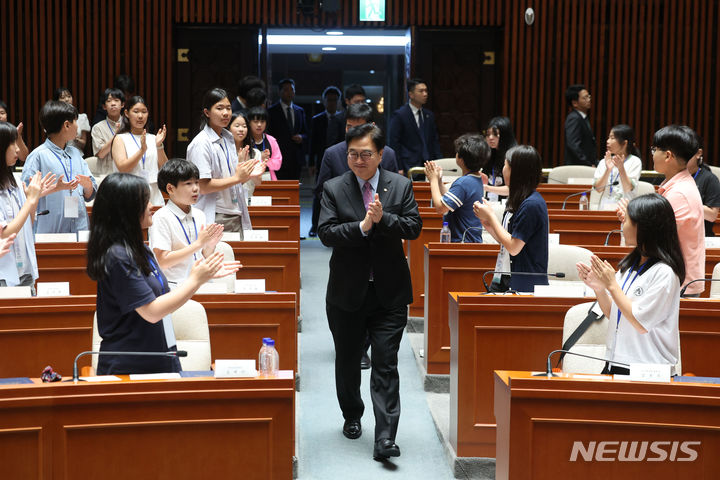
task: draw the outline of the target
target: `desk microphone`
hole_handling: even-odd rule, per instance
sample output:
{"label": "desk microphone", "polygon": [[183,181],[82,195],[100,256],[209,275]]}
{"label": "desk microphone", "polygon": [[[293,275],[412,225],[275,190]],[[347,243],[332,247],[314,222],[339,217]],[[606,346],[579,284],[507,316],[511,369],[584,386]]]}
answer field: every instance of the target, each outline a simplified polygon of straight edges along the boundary
{"label": "desk microphone", "polygon": [[683,298],[686,290],[691,284],[698,282],[716,282],[720,281],[720,278],[699,278],[701,279],[696,279],[689,282],[681,289],[680,293],[680,297]]}
{"label": "desk microphone", "polygon": [[[593,189],[592,188],[588,190],[575,193],[569,195],[565,198],[561,208],[563,210],[565,210],[567,201],[571,198],[585,194],[591,193]],[[606,186],[615,186],[619,184],[619,181],[616,180],[616,181],[609,184]]]}
{"label": "desk microphone", "polygon": [[155,352],[140,352],[118,351],[86,351],[82,352],[75,357],[73,368],[73,377],[72,381],[77,382],[79,379],[77,362],[82,356],[91,355],[108,355],[131,356],[151,356],[174,357],[187,357],[187,351],[181,350],[179,351]]}
{"label": "desk microphone", "polygon": [[623,232],[622,229],[614,229],[616,230],[611,230],[607,235],[604,244],[604,246],[608,246],[609,245],[609,241],[612,235],[612,234],[619,233],[622,235]]}
{"label": "desk microphone", "polygon": [[482,227],[472,226],[470,227],[469,227],[464,231],[462,236],[461,243],[465,243],[465,238],[468,231],[473,230],[478,230],[482,231]]}
{"label": "desk microphone", "polygon": [[36,216],[41,216],[46,215],[50,213],[49,210],[44,210],[36,213]]}
{"label": "desk microphone", "polygon": [[566,276],[564,272],[550,273],[526,272],[497,271],[485,271],[482,276],[482,280],[483,284],[486,289],[486,292],[489,292],[489,288],[486,282],[486,276],[489,274],[494,274],[509,275],[538,276],[562,278]]}
{"label": "desk microphone", "polygon": [[630,365],[602,358],[578,353],[568,350],[559,349],[553,351],[547,356],[546,371],[545,373],[536,374],[533,376],[546,376],[549,378],[559,376],[552,372],[551,361],[551,356],[556,353],[562,352],[566,355],[568,354],[577,356],[585,358],[597,360],[616,365],[624,367],[629,369]]}

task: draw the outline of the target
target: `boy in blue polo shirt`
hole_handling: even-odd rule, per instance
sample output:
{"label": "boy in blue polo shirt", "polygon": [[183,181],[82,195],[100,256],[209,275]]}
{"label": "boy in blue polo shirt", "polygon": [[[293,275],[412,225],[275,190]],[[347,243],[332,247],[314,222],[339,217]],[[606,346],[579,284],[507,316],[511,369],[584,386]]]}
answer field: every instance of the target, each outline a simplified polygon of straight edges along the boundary
{"label": "boy in blue polo shirt", "polygon": [[455,180],[449,188],[443,184],[442,169],[432,161],[425,162],[425,174],[430,184],[433,204],[436,211],[444,216],[443,220],[447,222],[451,232],[451,242],[459,242],[463,241],[475,243],[482,243],[482,226],[480,220],[473,214],[473,205],[475,201],[482,201],[483,193],[483,184],[479,169],[490,159],[491,149],[481,134],[464,134],[455,140],[456,162],[462,173],[462,177]]}

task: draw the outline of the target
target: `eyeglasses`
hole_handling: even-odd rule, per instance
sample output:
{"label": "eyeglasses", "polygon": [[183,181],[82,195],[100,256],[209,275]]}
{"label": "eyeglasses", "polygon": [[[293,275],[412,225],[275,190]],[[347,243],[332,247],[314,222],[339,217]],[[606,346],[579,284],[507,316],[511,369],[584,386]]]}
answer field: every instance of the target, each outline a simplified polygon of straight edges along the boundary
{"label": "eyeglasses", "polygon": [[357,160],[359,156],[360,157],[365,161],[370,160],[375,153],[375,152],[365,150],[365,151],[360,152],[352,151],[348,151],[347,153],[347,157],[351,160]]}

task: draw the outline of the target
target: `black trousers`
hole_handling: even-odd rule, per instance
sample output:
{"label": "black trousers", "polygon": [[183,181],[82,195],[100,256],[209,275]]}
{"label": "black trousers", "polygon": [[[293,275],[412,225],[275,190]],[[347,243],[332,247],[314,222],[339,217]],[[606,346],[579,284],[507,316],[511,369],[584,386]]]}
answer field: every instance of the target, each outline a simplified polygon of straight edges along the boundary
{"label": "black trousers", "polygon": [[336,391],[340,407],[346,420],[360,419],[365,411],[360,392],[361,377],[360,362],[364,348],[366,331],[372,347],[371,374],[370,384],[375,420],[375,440],[386,438],[394,440],[396,435],[400,413],[398,362],[397,356],[402,335],[407,323],[407,306],[387,310],[379,304],[373,282],[370,283],[364,304],[359,311],[349,312],[329,304],[326,308],[329,325],[333,336],[336,354],[335,367]]}

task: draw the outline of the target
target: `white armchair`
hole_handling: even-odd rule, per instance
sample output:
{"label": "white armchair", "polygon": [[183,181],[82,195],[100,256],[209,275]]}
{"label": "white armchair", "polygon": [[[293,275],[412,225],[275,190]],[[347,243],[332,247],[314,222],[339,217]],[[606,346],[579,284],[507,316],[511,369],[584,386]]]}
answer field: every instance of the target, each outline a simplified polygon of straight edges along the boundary
{"label": "white armchair", "polygon": [[564,166],[559,166],[552,169],[551,170],[548,176],[548,184],[568,184],[568,180],[571,178],[586,178],[591,180],[594,176],[595,171],[595,167],[580,165],[568,165]]}
{"label": "white armchair", "polygon": [[[571,352],[598,357],[605,358],[608,321],[605,316],[590,326],[570,349]],[[578,373],[599,374],[605,366],[605,362],[571,355],[564,355],[562,367],[564,373]],[[586,317],[593,302],[589,302],[576,305],[570,308],[566,314],[564,322],[562,344],[566,341]]]}

